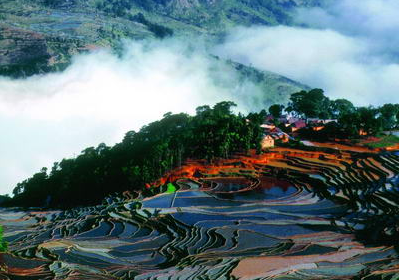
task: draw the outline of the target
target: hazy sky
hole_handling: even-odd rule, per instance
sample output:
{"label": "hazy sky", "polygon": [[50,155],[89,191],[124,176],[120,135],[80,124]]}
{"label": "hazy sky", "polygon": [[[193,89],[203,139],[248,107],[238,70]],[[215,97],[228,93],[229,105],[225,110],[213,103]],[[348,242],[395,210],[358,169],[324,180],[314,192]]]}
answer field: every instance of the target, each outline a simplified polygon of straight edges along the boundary
{"label": "hazy sky", "polygon": [[[241,104],[242,109],[246,108],[243,98],[245,92],[256,92],[256,86],[251,84],[239,85],[235,76],[224,64],[208,57],[201,49],[190,51],[186,44],[177,40],[170,40],[165,42],[139,43],[128,43],[123,58],[116,57],[106,51],[75,57],[73,64],[65,72],[15,80],[0,77],[0,128],[2,132],[0,143],[0,193],[9,193],[16,183],[30,176],[44,166],[51,167],[53,162],[78,154],[86,147],[103,143],[112,144],[121,140],[126,131],[139,128],[143,125],[160,118],[166,112],[193,112],[197,106],[224,100],[233,100]],[[297,10],[296,19],[304,28],[286,26],[237,28],[229,32],[224,42],[213,48],[213,52],[220,56],[284,75],[313,87],[322,87],[331,98],[345,97],[359,105],[380,104],[388,102],[399,103],[399,66],[398,61],[399,39],[396,35],[399,30],[399,0],[337,0],[329,7]]]}

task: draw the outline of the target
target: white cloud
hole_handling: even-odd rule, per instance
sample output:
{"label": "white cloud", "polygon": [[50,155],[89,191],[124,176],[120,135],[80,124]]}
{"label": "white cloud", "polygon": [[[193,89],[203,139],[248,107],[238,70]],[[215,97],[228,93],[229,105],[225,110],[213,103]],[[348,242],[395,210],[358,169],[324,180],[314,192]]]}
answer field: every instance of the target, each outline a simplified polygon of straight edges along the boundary
{"label": "white cloud", "polygon": [[[221,55],[235,59],[248,64],[252,64],[256,67],[286,74],[302,79],[306,78],[308,71],[320,67],[321,64],[330,64],[350,59],[356,54],[362,52],[362,47],[356,44],[357,42],[351,39],[329,30],[323,31],[282,26],[276,27],[264,27],[238,28],[230,33],[224,44],[216,48],[216,52]],[[317,74],[317,70],[312,75]]]}
{"label": "white cloud", "polygon": [[126,132],[133,129],[137,130],[143,125],[160,118],[168,111],[193,113],[196,107],[205,104],[211,105],[221,100],[232,100],[237,102],[248,89],[259,90],[251,83],[238,84],[235,73],[222,62],[211,58],[199,49],[192,50],[184,44],[171,40],[162,42],[127,43],[126,49],[122,57],[118,57],[105,50],[76,57],[72,65],[64,72],[16,80],[0,77],[0,128],[2,132],[0,151],[0,193],[10,192],[16,183],[30,176],[44,166],[50,167],[54,161],[77,154],[86,147],[104,142],[110,144],[120,141]]}
{"label": "white cloud", "polygon": [[275,72],[313,87],[323,88],[328,96],[335,98],[346,98],[359,105],[378,105],[390,102],[399,104],[399,85],[397,77],[399,77],[399,40],[396,35],[399,31],[399,2],[391,0],[367,0],[361,1],[339,0],[326,7],[321,8],[301,9],[297,12],[296,21],[308,27],[290,27],[286,26],[237,28],[229,32],[224,42],[215,48],[215,53],[220,55],[245,64],[251,64],[257,68]]}
{"label": "white cloud", "polygon": [[399,2],[395,0],[364,0],[360,1],[346,0],[337,0],[324,7],[308,8],[298,9],[296,17],[297,22],[308,24],[313,27],[326,28],[332,28],[347,34],[356,35],[373,34],[374,36],[381,37],[388,36],[399,29]]}
{"label": "white cloud", "polygon": [[[105,50],[76,57],[74,62],[65,72],[32,77],[22,80],[12,80],[0,77],[0,128],[2,132],[0,143],[0,193],[10,192],[15,183],[31,175],[43,166],[49,166],[54,161],[77,154],[85,147],[103,142],[110,144],[120,140],[125,132],[160,118],[165,112],[193,112],[198,105],[211,104],[223,100],[232,100],[247,106],[250,102],[244,95],[249,92],[257,96],[261,90],[249,82],[239,84],[234,73],[221,62],[211,59],[201,50],[175,40],[159,42],[129,43],[123,56],[119,58]],[[399,2],[395,0],[338,0],[325,7],[298,10],[296,20],[308,28],[280,26],[267,27],[238,28],[231,30],[223,43],[215,47],[214,52],[219,56],[278,73],[311,86],[325,89],[327,95],[333,98],[347,98],[359,105],[399,103],[399,36]]]}

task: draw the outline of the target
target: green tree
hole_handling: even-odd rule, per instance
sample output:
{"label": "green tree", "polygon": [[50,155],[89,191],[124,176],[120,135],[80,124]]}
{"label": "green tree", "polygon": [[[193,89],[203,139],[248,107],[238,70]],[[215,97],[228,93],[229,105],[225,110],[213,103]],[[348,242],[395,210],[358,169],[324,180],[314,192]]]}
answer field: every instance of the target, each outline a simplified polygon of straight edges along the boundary
{"label": "green tree", "polygon": [[341,114],[339,118],[339,124],[347,135],[353,137],[358,137],[361,132],[366,133],[368,135],[376,135],[382,131],[383,127],[382,119],[379,116],[379,109],[371,107],[359,107],[354,111]]}
{"label": "green tree", "polygon": [[347,137],[356,138],[359,136],[360,128],[360,117],[359,112],[355,111],[351,112],[346,112],[339,115],[339,119],[338,120],[339,124],[342,128],[344,133],[343,134]]}
{"label": "green tree", "polygon": [[214,107],[204,106],[198,107],[195,116],[167,113],[159,120],[142,127],[138,132],[131,131],[126,134],[123,140],[112,147],[100,144],[96,147],[89,147],[83,150],[76,158],[64,159],[59,162],[55,162],[49,173],[44,169],[18,184],[13,192],[14,196],[11,201],[5,204],[19,206],[43,206],[68,208],[75,206],[98,204],[107,194],[129,190],[142,190],[146,184],[154,181],[171,169],[181,165],[186,158],[204,158],[211,161],[216,157],[228,157],[235,152],[244,152],[251,148],[257,148],[261,131],[260,125],[267,114],[263,112],[246,117],[233,113],[234,102],[219,102]]}
{"label": "green tree", "polygon": [[285,107],[284,105],[278,104],[274,104],[269,107],[269,112],[274,118],[278,118],[281,117],[283,111]]}
{"label": "green tree", "polygon": [[379,113],[379,110],[375,108],[371,107],[358,107],[357,110],[359,116],[359,120],[358,127],[368,135],[375,135],[382,131],[383,129],[383,124],[381,118],[378,117]]}
{"label": "green tree", "polygon": [[393,104],[387,103],[389,104],[385,104],[378,109],[380,114],[381,114],[380,118],[383,124],[383,129],[387,130],[391,130],[395,128],[397,125],[398,120],[397,117],[399,113],[399,108],[398,104]]}
{"label": "green tree", "polygon": [[[51,170],[43,169],[29,178],[17,184],[13,192],[13,198],[3,201],[3,206],[43,206],[68,208],[83,205],[93,205],[101,202],[104,197],[115,192],[143,190],[146,184],[153,182],[171,169],[180,166],[187,158],[198,158],[212,161],[217,157],[227,158],[237,152],[248,152],[250,148],[261,152],[260,146],[263,130],[260,126],[264,121],[267,114],[265,110],[258,113],[251,113],[246,116],[234,113],[232,109],[237,105],[232,102],[225,101],[212,106],[199,106],[194,115],[166,113],[162,119],[144,126],[138,131],[128,131],[120,143],[110,147],[102,143],[95,147],[87,147],[76,157],[55,162]],[[358,137],[361,129],[371,135],[378,133],[383,128],[383,118],[392,117],[391,111],[399,106],[383,106],[378,109],[371,107],[354,108],[348,100],[331,101],[318,89],[307,92],[303,91],[292,95],[289,109],[299,115],[324,117],[328,114],[338,116],[338,124],[330,123],[322,133],[324,138],[345,136],[350,137]]]}
{"label": "green tree", "polygon": [[337,99],[330,102],[330,112],[332,117],[335,118],[339,118],[341,115],[353,113],[356,109],[354,105],[349,100],[343,99]]}
{"label": "green tree", "polygon": [[324,96],[323,90],[319,89],[313,89],[309,91],[302,91],[292,94],[290,98],[290,101],[286,110],[295,114],[299,116],[303,116],[307,118],[319,118],[326,119],[331,117],[330,108],[330,101],[328,97]]}
{"label": "green tree", "polygon": [[399,104],[395,104],[396,110],[397,111],[396,118],[396,126],[399,127]]}

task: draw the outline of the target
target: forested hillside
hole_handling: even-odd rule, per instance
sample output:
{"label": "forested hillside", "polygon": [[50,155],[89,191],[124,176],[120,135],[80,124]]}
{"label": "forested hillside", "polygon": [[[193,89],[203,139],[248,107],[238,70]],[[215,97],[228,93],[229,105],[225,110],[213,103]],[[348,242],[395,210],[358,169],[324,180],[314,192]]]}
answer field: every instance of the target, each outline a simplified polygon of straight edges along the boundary
{"label": "forested hillside", "polygon": [[[50,171],[45,168],[17,185],[13,192],[14,196],[11,200],[5,199],[2,205],[50,207],[65,208],[76,206],[98,204],[106,195],[126,191],[138,191],[145,195],[153,195],[151,185],[171,169],[181,166],[187,159],[204,159],[210,164],[217,158],[229,158],[236,153],[248,153],[251,149],[261,153],[261,141],[266,131],[260,126],[266,122],[267,112],[250,113],[246,116],[234,113],[231,109],[237,104],[227,101],[216,103],[212,108],[206,105],[197,107],[195,117],[182,113],[178,114],[166,113],[162,119],[144,126],[138,132],[128,131],[121,142],[111,147],[102,143],[95,147],[88,147],[77,157],[55,162]],[[296,148],[305,149],[299,140],[314,139],[334,142],[338,138],[357,142],[363,137],[377,136],[384,130],[391,130],[399,128],[399,104],[386,104],[380,107],[357,107],[345,99],[329,100],[320,88],[307,91],[301,91],[291,95],[286,111],[299,118],[316,118],[325,119],[332,118],[336,120],[325,125],[322,130],[314,130],[312,124],[297,131],[297,140],[291,139],[290,143],[280,143]],[[283,131],[287,129],[285,123],[279,121],[279,115],[284,108],[280,103],[270,106],[269,111],[275,115],[274,124]],[[399,138],[392,136],[388,140],[395,144],[399,142]],[[280,112],[276,113],[275,107],[279,108]]]}
{"label": "forested hillside", "polygon": [[163,119],[144,126],[139,132],[129,131],[121,142],[112,147],[103,144],[85,149],[78,157],[55,162],[50,171],[44,168],[30,178],[18,184],[13,192],[14,196],[13,200],[4,203],[4,205],[31,206],[66,207],[95,204],[100,202],[106,195],[127,190],[143,190],[145,185],[159,178],[167,171],[182,164],[186,158],[196,158],[205,159],[211,162],[216,157],[229,157],[232,153],[246,151],[250,149],[259,149],[262,132],[260,125],[267,112],[252,113],[246,117],[242,115],[234,114],[230,108],[236,104],[229,102],[220,102],[212,108],[208,106],[198,107],[196,115],[192,116],[185,114],[165,114]]}

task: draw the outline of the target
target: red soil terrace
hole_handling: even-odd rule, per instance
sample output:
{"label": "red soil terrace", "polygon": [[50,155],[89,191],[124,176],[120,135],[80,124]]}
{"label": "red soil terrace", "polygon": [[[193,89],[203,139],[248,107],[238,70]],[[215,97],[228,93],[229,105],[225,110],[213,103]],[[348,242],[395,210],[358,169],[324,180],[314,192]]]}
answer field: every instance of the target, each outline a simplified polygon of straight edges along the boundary
{"label": "red soil terrace", "polygon": [[[354,151],[352,146],[339,145],[341,155],[339,160],[336,155],[322,152],[312,152],[280,147],[271,149],[269,152],[259,155],[253,150],[246,154],[237,155],[230,159],[218,159],[210,163],[205,160],[187,160],[183,166],[176,168],[172,170],[156,181],[151,184],[147,184],[147,188],[154,187],[158,187],[169,182],[173,182],[182,178],[192,179],[196,180],[200,178],[205,179],[209,176],[220,177],[217,175],[229,176],[228,174],[242,173],[242,171],[249,173],[255,173],[259,166],[287,167],[283,160],[288,157],[303,158],[316,162],[326,162],[322,159],[328,159],[330,163],[341,161],[351,161],[348,151]],[[261,185],[266,188],[276,185],[276,183],[271,181],[276,179],[267,176],[268,180],[261,180]],[[280,186],[288,186],[289,182],[278,182]],[[364,152],[365,148],[360,148],[355,150],[359,152]],[[259,178],[262,176],[256,176]]]}

